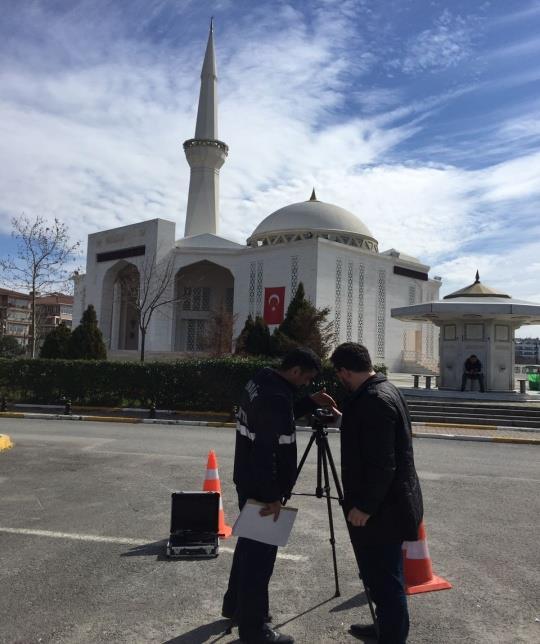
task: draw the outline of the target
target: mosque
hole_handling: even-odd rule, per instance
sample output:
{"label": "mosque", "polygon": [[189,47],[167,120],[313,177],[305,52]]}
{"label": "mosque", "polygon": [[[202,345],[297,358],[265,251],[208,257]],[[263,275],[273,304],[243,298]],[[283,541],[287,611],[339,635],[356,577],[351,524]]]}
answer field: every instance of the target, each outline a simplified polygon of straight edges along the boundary
{"label": "mosque", "polygon": [[391,248],[381,253],[377,239],[355,214],[338,206],[318,200],[315,189],[306,201],[283,206],[260,221],[244,244],[236,243],[219,234],[219,173],[228,156],[228,145],[218,138],[217,83],[213,29],[211,25],[203,64],[195,136],[182,144],[191,170],[184,236],[177,240],[174,222],[159,218],[88,235],[86,274],[75,276],[75,301],[73,319],[78,320],[89,303],[93,305],[111,357],[136,357],[141,340],[137,317],[126,283],[146,284],[152,271],[166,265],[170,279],[163,297],[169,302],[155,311],[145,337],[146,356],[163,358],[202,352],[208,324],[217,309],[225,309],[234,319],[233,339],[239,335],[248,315],[263,317],[272,330],[282,319],[299,283],[303,283],[307,297],[319,308],[329,307],[336,345],[347,340],[365,343],[376,363],[385,363],[391,371],[437,368],[438,359],[438,328],[428,322],[401,321],[391,317],[391,309],[438,300],[441,279],[428,277],[429,267],[413,257]]}

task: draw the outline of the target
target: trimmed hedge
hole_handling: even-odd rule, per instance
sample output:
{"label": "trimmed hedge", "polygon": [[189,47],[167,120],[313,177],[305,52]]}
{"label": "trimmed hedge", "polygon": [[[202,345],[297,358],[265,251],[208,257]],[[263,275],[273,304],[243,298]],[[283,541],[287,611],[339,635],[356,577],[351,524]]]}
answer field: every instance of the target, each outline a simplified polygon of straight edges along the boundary
{"label": "trimmed hedge", "polygon": [[[238,400],[245,383],[263,366],[275,366],[280,362],[259,358],[235,358],[230,358],[141,363],[134,362],[28,359],[0,359],[0,393],[12,401],[45,404],[57,404],[65,397],[77,405],[132,406],[148,407],[153,401],[157,408],[199,411],[229,411]],[[344,397],[344,391],[335,378],[331,365],[327,364],[311,390],[315,391],[324,385],[329,394],[340,400]],[[386,373],[385,365],[377,365],[376,370]]]}

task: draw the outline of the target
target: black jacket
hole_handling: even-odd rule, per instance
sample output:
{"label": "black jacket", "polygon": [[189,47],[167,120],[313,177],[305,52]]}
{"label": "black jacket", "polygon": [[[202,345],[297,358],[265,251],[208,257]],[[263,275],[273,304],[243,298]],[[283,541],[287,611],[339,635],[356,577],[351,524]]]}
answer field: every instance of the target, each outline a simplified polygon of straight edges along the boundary
{"label": "black jacket", "polygon": [[482,363],[478,359],[473,363],[469,358],[465,361],[464,366],[464,371],[467,372],[481,373],[482,371]]}
{"label": "black jacket", "polygon": [[369,545],[400,542],[404,540],[416,540],[418,527],[423,515],[422,495],[414,463],[410,418],[404,398],[395,386],[388,382],[385,376],[378,373],[370,378],[347,398],[344,404],[341,428],[341,460],[345,513],[355,507],[371,515],[366,525],[361,528],[351,527],[351,537],[360,544]]}
{"label": "black jacket", "polygon": [[234,481],[241,497],[252,498],[262,502],[272,502],[290,496],[296,480],[297,464],[296,431],[295,420],[316,408],[311,398],[306,397],[295,403],[293,398],[297,389],[271,368],[264,368],[247,384],[242,394],[237,416],[237,426],[234,471]]}

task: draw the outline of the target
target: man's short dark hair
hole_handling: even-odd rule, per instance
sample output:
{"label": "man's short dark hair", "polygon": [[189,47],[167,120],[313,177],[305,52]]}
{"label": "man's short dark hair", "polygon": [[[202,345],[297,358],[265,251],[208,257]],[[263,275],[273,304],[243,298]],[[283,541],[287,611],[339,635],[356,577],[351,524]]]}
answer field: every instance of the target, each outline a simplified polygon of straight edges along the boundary
{"label": "man's short dark hair", "polygon": [[321,371],[321,361],[317,354],[309,348],[303,347],[298,347],[287,353],[283,358],[279,370],[286,371],[295,367],[299,367],[303,372],[308,371]]}
{"label": "man's short dark hair", "polygon": [[336,370],[343,368],[356,372],[369,372],[373,370],[372,362],[367,348],[361,344],[349,342],[340,345],[336,348],[330,358],[333,365]]}

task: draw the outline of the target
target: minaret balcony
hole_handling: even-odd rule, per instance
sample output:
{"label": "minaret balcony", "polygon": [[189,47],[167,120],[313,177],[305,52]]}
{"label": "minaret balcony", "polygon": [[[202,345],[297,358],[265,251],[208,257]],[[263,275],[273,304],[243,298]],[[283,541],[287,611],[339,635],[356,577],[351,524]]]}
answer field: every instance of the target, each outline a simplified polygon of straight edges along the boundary
{"label": "minaret balcony", "polygon": [[218,148],[223,151],[225,155],[228,155],[229,148],[228,145],[221,141],[213,139],[189,139],[184,142],[183,145],[185,151],[192,148],[202,146],[210,147],[214,147]]}

